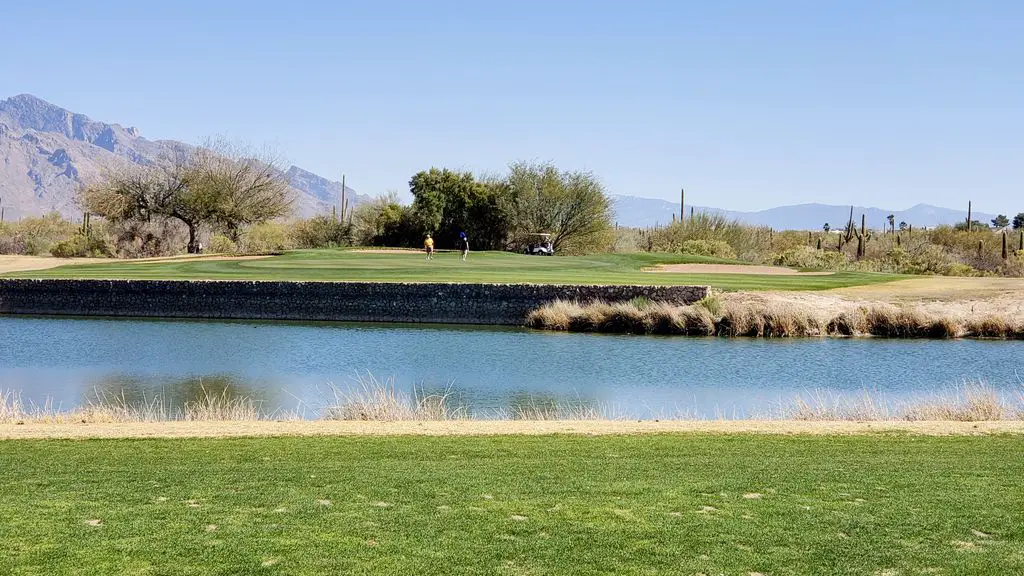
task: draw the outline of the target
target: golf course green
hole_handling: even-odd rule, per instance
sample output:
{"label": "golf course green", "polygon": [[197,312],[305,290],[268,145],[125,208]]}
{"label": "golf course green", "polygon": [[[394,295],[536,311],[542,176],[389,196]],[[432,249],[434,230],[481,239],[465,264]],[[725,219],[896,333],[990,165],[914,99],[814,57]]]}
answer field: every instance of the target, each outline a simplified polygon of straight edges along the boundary
{"label": "golf course green", "polygon": [[650,273],[643,270],[661,264],[742,264],[738,262],[690,255],[637,253],[547,257],[495,252],[472,253],[465,263],[457,253],[441,253],[428,262],[421,253],[402,251],[366,251],[335,249],[289,251],[281,255],[262,258],[230,259],[207,259],[185,258],[154,261],[99,261],[95,263],[79,263],[42,270],[11,272],[4,277],[34,278],[228,280],[359,281],[400,282],[533,283],[584,284],[706,285],[723,290],[821,290],[887,282],[903,278],[897,275],[865,272],[840,272],[824,275],[778,275],[714,273]]}

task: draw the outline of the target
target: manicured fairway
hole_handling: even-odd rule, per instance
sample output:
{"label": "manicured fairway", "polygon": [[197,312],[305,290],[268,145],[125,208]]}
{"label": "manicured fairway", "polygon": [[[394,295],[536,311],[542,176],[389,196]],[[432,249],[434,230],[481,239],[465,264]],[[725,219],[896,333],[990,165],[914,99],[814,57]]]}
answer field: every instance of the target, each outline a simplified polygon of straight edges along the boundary
{"label": "manicured fairway", "polygon": [[1024,564],[1024,437],[823,436],[687,435],[642,436],[368,437],[158,440],[0,441],[0,573],[7,574],[642,574],[818,575],[823,574],[1022,574]]}
{"label": "manicured fairway", "polygon": [[544,257],[495,252],[471,254],[468,262],[462,262],[458,254],[450,253],[439,254],[435,260],[427,262],[421,254],[400,252],[385,254],[337,250],[304,250],[264,259],[232,260],[175,260],[159,262],[136,262],[114,261],[11,273],[8,277],[37,278],[227,279],[234,280],[379,281],[521,283],[708,285],[725,290],[815,290],[845,287],[893,281],[904,277],[884,274],[845,272],[821,276],[772,276],[748,274],[653,274],[641,270],[659,264],[692,263],[729,263],[719,259],[667,254],[618,254],[572,257]]}

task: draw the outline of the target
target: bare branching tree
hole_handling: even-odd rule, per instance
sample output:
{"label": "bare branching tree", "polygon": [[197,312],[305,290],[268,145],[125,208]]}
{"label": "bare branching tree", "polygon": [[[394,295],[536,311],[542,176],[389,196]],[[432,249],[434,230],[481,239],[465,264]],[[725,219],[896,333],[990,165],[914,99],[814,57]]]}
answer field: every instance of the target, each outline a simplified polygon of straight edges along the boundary
{"label": "bare branching tree", "polygon": [[291,190],[276,158],[268,153],[251,153],[247,149],[218,141],[199,148],[176,146],[151,165],[122,163],[108,168],[100,182],[83,190],[80,201],[88,211],[104,217],[113,222],[151,222],[154,218],[180,221],[188,230],[187,252],[198,252],[198,239],[201,228],[222,228],[232,239],[237,241],[240,228],[289,214],[291,207]]}
{"label": "bare branching tree", "polygon": [[205,190],[215,198],[216,205],[213,217],[216,223],[232,241],[238,242],[241,227],[274,219],[290,214],[294,200],[291,189],[283,171],[280,158],[268,150],[255,150],[221,140],[208,142],[193,154],[192,168],[195,187]]}

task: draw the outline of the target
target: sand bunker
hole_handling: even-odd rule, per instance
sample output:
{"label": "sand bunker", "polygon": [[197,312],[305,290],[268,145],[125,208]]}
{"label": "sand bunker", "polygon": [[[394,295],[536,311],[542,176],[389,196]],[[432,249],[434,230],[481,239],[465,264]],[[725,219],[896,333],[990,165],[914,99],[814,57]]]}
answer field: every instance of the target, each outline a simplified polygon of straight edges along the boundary
{"label": "sand bunker", "polygon": [[66,259],[50,257],[11,255],[0,256],[0,273],[6,273],[10,272],[40,270],[71,264],[76,264],[101,261],[104,260],[100,260],[85,258],[70,258]]}
{"label": "sand bunker", "polygon": [[818,276],[835,274],[829,271],[803,272],[789,268],[774,266],[740,265],[706,264],[663,264],[648,269],[644,271],[659,273],[719,274],[779,275],[792,276]]}
{"label": "sand bunker", "polygon": [[249,260],[269,258],[268,255],[239,256],[223,255],[183,255],[134,259],[94,258],[63,258],[36,256],[10,255],[2,255],[0,259],[0,274],[14,272],[41,270],[67,265],[88,264],[125,263],[150,263],[173,262],[187,260],[202,260],[206,261],[227,260]]}
{"label": "sand bunker", "polygon": [[405,254],[414,253],[423,254],[424,250],[406,248],[392,249],[373,249],[368,248],[364,249],[357,249],[349,250],[347,252],[369,254]]}

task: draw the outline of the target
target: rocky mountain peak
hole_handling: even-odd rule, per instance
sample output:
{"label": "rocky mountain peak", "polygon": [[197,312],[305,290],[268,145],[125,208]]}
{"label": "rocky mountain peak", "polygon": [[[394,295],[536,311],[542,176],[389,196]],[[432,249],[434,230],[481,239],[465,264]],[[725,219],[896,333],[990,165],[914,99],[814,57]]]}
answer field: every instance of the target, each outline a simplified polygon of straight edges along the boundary
{"label": "rocky mountain peak", "polygon": [[[189,146],[177,141],[151,141],[143,138],[137,128],[95,121],[83,114],[74,113],[30,94],[22,94],[0,100],[0,188],[7,214],[14,217],[42,214],[54,210],[68,216],[81,213],[75,201],[77,190],[82,186],[100,177],[104,168],[115,162],[126,160],[140,164],[147,164],[177,148]],[[341,184],[293,165],[286,174],[296,193],[296,215],[304,217],[319,213],[328,213],[340,200]],[[353,205],[368,199],[347,187],[346,197]]]}

